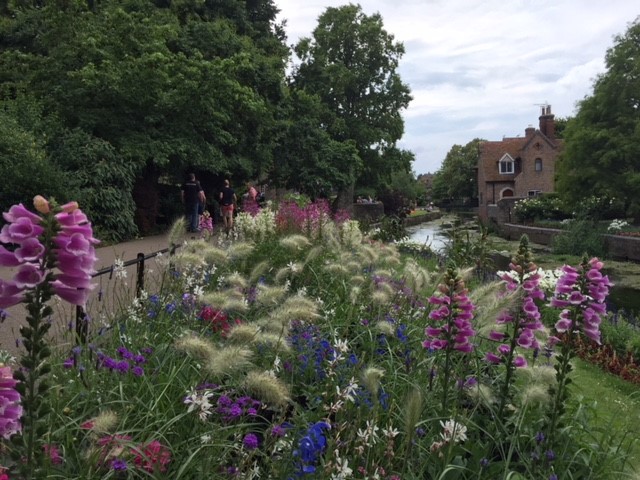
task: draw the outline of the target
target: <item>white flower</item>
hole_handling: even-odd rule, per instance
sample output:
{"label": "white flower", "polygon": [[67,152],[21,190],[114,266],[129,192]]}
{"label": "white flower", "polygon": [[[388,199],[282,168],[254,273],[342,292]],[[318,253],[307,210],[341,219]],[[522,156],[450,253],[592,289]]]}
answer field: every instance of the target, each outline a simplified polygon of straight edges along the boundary
{"label": "white flower", "polygon": [[189,392],[183,403],[189,405],[188,410],[189,413],[198,409],[198,415],[201,421],[206,421],[207,417],[212,413],[211,410],[213,406],[209,400],[213,395],[212,391],[206,390],[201,393],[193,391]]}
{"label": "white flower", "polygon": [[123,279],[127,278],[127,274],[128,274],[125,268],[123,260],[121,259],[116,258],[114,261],[113,268],[112,266],[112,271],[116,279]]}
{"label": "white flower", "polygon": [[444,441],[449,442],[457,443],[462,442],[467,440],[467,427],[461,424],[456,422],[453,418],[444,422],[440,421],[441,426],[443,427],[443,431],[441,435]]}
{"label": "white flower", "polygon": [[348,347],[348,342],[347,340],[343,340],[335,339],[334,342],[334,348],[338,351],[342,353],[344,353],[348,352],[349,348]]}
{"label": "white flower", "polygon": [[349,467],[347,459],[340,458],[338,449],[334,451],[335,459],[336,457],[335,464],[336,472],[331,475],[331,480],[343,480],[352,477],[353,470]]}
{"label": "white flower", "polygon": [[291,261],[287,264],[287,268],[293,273],[296,273],[302,270],[301,266],[299,264],[292,261]]}
{"label": "white flower", "polygon": [[371,420],[366,420],[366,429],[358,429],[357,435],[365,444],[370,445],[374,445],[377,443],[379,426],[378,428]]}
{"label": "white flower", "polygon": [[202,444],[210,443],[212,439],[212,436],[209,434],[205,434],[200,437],[200,439]]}
{"label": "white flower", "polygon": [[391,425],[388,425],[388,427],[384,429],[382,429],[383,434],[388,438],[391,439],[395,438],[400,432]]}

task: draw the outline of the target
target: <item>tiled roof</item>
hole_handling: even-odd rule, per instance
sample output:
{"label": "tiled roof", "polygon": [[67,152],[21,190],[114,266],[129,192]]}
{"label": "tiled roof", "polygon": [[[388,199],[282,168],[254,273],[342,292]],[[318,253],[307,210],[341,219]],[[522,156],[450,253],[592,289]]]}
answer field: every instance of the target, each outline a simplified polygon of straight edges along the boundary
{"label": "tiled roof", "polygon": [[496,164],[507,152],[514,160],[520,157],[520,153],[523,147],[528,140],[526,137],[517,137],[515,138],[505,138],[501,141],[485,141],[480,144],[480,168],[483,168],[484,177],[484,181],[488,182],[495,181],[509,181],[515,178],[515,174],[508,175],[500,174]]}

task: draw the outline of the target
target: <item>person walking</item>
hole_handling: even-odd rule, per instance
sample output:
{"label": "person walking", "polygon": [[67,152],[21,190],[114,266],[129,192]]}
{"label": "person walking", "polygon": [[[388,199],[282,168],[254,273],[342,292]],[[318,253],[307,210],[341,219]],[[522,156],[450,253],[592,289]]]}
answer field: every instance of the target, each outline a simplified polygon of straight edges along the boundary
{"label": "person walking", "polygon": [[227,235],[228,236],[233,227],[233,220],[234,206],[237,202],[237,198],[234,189],[231,189],[229,179],[224,179],[224,186],[219,195],[224,228]]}
{"label": "person walking", "polygon": [[187,220],[187,232],[200,233],[199,225],[200,205],[204,206],[206,200],[204,192],[194,173],[187,174],[186,182],[181,186],[181,199],[185,209],[185,213]]}

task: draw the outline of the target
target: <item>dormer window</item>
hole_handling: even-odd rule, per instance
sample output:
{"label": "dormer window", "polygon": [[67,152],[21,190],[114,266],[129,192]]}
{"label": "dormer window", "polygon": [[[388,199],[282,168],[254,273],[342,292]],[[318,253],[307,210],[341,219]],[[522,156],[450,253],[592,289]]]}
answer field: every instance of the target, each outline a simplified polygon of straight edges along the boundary
{"label": "dormer window", "polygon": [[500,174],[513,174],[515,170],[514,165],[515,163],[513,159],[509,154],[505,154],[499,161],[499,170]]}

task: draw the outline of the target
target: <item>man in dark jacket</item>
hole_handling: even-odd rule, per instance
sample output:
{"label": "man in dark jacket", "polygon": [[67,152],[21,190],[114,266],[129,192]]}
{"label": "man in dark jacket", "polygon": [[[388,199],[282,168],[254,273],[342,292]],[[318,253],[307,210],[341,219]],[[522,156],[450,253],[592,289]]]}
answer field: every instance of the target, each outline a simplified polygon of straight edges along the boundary
{"label": "man in dark jacket", "polygon": [[187,181],[182,185],[181,192],[181,198],[185,208],[185,213],[187,220],[187,231],[196,233],[200,232],[198,227],[199,223],[199,206],[205,204],[205,197],[204,192],[200,184],[196,179],[195,174],[191,173],[187,176]]}

